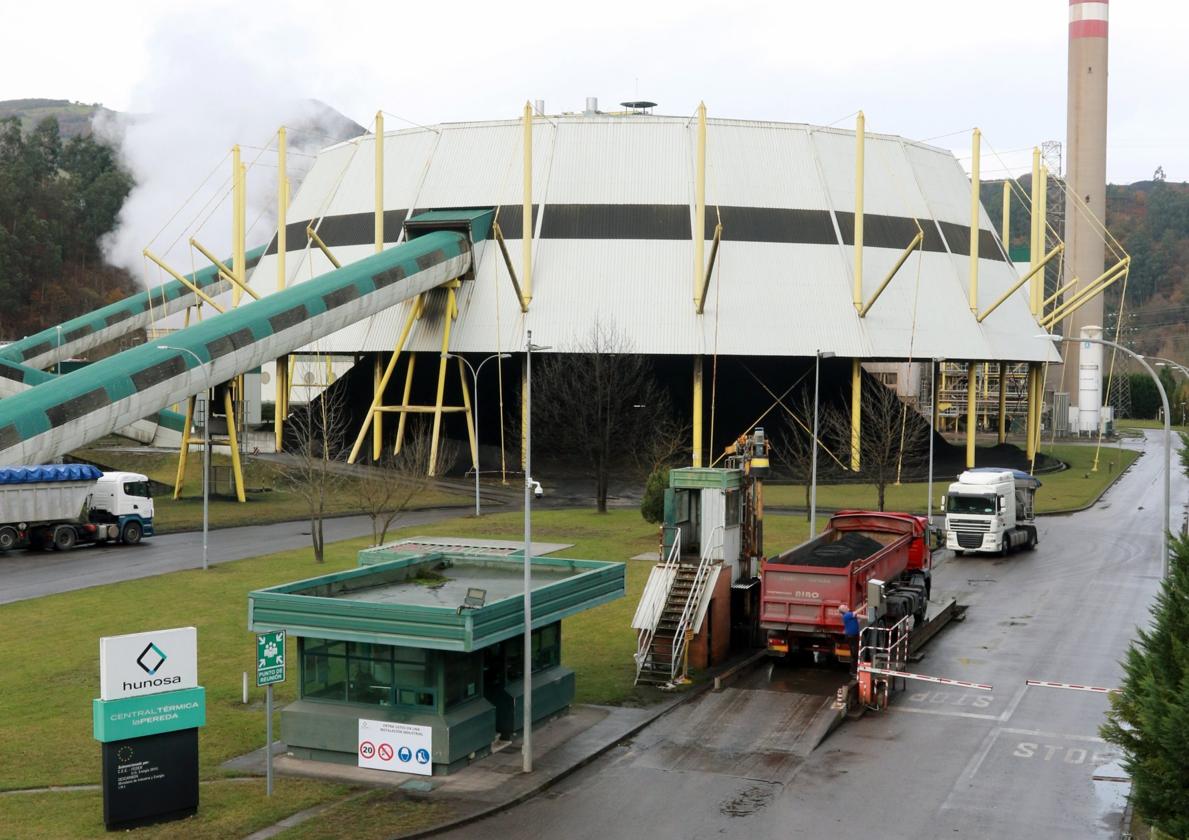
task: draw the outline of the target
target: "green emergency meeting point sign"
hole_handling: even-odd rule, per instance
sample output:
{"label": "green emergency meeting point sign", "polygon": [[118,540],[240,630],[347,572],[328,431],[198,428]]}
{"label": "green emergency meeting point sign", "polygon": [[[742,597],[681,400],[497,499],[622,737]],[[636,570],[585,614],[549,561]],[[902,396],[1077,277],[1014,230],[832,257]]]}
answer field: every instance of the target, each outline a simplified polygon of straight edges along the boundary
{"label": "green emergency meeting point sign", "polygon": [[265,686],[285,681],[285,630],[280,630],[267,633],[257,634],[257,686]]}

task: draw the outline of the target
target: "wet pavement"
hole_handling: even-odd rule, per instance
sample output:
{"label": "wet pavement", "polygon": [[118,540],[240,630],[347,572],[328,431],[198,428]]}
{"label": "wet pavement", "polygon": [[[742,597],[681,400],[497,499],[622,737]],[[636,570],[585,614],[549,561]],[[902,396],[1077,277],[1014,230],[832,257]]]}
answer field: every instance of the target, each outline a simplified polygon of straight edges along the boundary
{"label": "wet pavement", "polygon": [[[1012,837],[1081,838],[1118,836],[1126,792],[1115,749],[1098,736],[1109,703],[1104,695],[1025,687],[1026,678],[1114,686],[1122,675],[1119,663],[1138,624],[1146,623],[1160,575],[1160,439],[1150,434],[1137,444],[1146,452],[1095,508],[1075,515],[1041,519],[1039,549],[1002,558],[945,555],[936,573],[936,586],[959,594],[970,607],[966,620],[942,631],[912,671],[994,685],[990,692],[913,681],[894,697],[891,710],[845,723],[809,754],[799,740],[814,702],[798,676],[776,672],[771,683],[762,667],[722,693],[704,693],[538,796],[513,809],[445,836],[608,838],[811,837]],[[1189,498],[1189,483],[1174,463],[1173,505]]]}

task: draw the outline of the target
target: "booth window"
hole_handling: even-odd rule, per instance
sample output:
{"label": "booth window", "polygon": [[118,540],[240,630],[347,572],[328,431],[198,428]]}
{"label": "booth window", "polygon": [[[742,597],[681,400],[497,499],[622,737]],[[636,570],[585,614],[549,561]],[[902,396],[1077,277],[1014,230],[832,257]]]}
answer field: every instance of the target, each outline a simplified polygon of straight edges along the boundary
{"label": "booth window", "polygon": [[431,685],[435,682],[427,650],[372,644],[301,638],[300,642],[302,654],[302,697],[384,706],[396,704],[431,709],[436,708],[436,692]]}
{"label": "booth window", "polygon": [[724,527],[731,527],[740,525],[742,516],[741,493],[737,490],[726,490],[725,496]]}
{"label": "booth window", "polygon": [[483,654],[479,652],[465,654],[449,654],[443,657],[445,672],[445,701],[447,710],[458,703],[465,702],[477,696],[481,689]]}

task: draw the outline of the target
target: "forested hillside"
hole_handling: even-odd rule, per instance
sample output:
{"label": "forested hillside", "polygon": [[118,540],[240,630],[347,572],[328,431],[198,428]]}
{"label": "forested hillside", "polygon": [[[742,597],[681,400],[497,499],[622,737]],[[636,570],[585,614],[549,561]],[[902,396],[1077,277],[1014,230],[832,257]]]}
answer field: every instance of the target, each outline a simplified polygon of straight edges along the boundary
{"label": "forested hillside", "polygon": [[[1109,230],[1133,259],[1123,301],[1124,283],[1115,283],[1106,293],[1106,326],[1113,331],[1121,301],[1123,305],[1123,336],[1126,344],[1144,353],[1189,360],[1189,281],[1189,184],[1163,181],[1144,181],[1128,185],[1108,185],[1106,221]],[[1015,259],[1026,259],[1031,212],[1023,202],[1014,199],[1011,206],[1011,245]],[[982,202],[993,220],[1000,221],[1002,204],[1002,181],[983,183]],[[1049,192],[1049,224],[1062,232],[1060,197],[1055,188]],[[1030,177],[1020,178],[1017,196],[1030,194]],[[1050,270],[1046,279],[1051,292],[1057,281],[1056,270]]]}
{"label": "forested hillside", "polygon": [[19,117],[0,119],[0,339],[16,339],[126,296],[137,289],[134,280],[125,272],[105,264],[98,245],[101,237],[114,228],[119,210],[132,186],[131,176],[120,167],[114,150],[88,135],[77,135],[63,142],[56,117],[43,118],[29,133],[23,132]]}

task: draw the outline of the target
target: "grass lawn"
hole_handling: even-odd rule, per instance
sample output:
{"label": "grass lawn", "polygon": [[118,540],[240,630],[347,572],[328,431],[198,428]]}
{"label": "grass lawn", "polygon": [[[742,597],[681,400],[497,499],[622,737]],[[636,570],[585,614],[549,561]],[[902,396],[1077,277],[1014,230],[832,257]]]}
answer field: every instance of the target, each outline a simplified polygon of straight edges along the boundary
{"label": "grass lawn", "polygon": [[[151,840],[183,836],[189,840],[221,840],[228,837],[242,837],[304,809],[344,798],[351,789],[343,786],[316,781],[280,777],[275,781],[273,798],[266,797],[264,779],[221,779],[201,784],[199,812],[187,820],[140,828],[128,833],[136,837]],[[95,838],[113,836],[104,828],[102,795],[99,790],[36,793],[11,795],[0,798],[0,825],[6,838]],[[93,756],[98,763],[97,746]]]}
{"label": "grass lawn", "polygon": [[[1093,445],[1060,444],[1042,447],[1042,451],[1065,462],[1070,468],[1060,472],[1041,475],[1042,486],[1037,495],[1037,510],[1041,513],[1051,513],[1079,508],[1091,502],[1128,466],[1138,457],[1138,452],[1104,445],[1100,450],[1098,472],[1091,472],[1095,450]],[[877,501],[876,488],[871,484],[818,484],[817,503],[820,508],[834,509],[849,508],[874,508]],[[885,509],[925,513],[927,505],[927,482],[918,482],[886,487]],[[800,508],[805,506],[804,485],[766,485],[765,504]],[[951,476],[935,476],[933,493],[936,503],[952,480]]]}
{"label": "grass lawn", "polygon": [[[234,491],[219,481],[218,470],[212,470],[215,476],[210,503],[210,524],[214,528],[300,519],[308,515],[305,501],[286,487],[275,463],[248,458],[244,459],[245,484],[248,489],[246,502],[240,504],[234,497]],[[192,453],[188,459],[182,498],[175,501],[170,494],[155,498],[154,524],[159,533],[201,529],[202,518],[202,458],[200,453]],[[177,467],[177,455],[96,448],[80,450],[74,454],[79,457],[118,469],[141,473],[156,481],[173,486]],[[468,494],[458,493],[430,484],[413,499],[408,509],[420,509],[454,504],[467,505],[473,498]],[[328,514],[363,513],[358,496],[358,482],[348,478],[330,500]],[[230,456],[215,454],[211,459],[212,468],[230,468]]]}
{"label": "grass lawn", "polygon": [[[1157,429],[1162,430],[1164,427],[1163,421],[1159,420],[1123,418],[1116,421],[1116,426],[1121,429],[1129,428],[1140,429]],[[1189,432],[1189,426],[1183,425],[1172,424],[1170,428],[1174,431]],[[1175,418],[1176,413],[1175,411],[1172,413]]]}
{"label": "grass lawn", "polygon": [[[241,836],[260,826],[251,806],[266,801],[250,783],[223,781],[230,775],[220,763],[264,745],[263,690],[251,688],[250,705],[241,704],[241,673],[254,667],[254,637],[246,628],[247,594],[250,590],[354,566],[356,553],[368,540],[360,539],[328,545],[326,564],[314,565],[309,549],[278,553],[221,565],[55,595],[0,607],[0,720],[0,790],[99,783],[99,747],[91,738],[90,707],[98,685],[98,637],[188,624],[198,628],[201,684],[207,689],[207,724],[200,734],[201,778],[217,783],[205,787],[201,816],[186,836]],[[629,624],[651,564],[627,558],[657,548],[658,530],[631,508],[600,515],[590,511],[540,511],[534,515],[534,539],[575,544],[561,556],[628,562],[627,597],[564,620],[563,661],[577,673],[577,702],[640,704],[655,696],[632,687],[634,636]],[[98,792],[0,795],[0,826],[23,825],[40,837],[85,835],[99,827],[101,810]],[[465,517],[397,532],[522,539],[522,516],[514,512],[474,518]],[[345,795],[341,787],[311,783],[314,788],[296,787],[293,799],[274,798],[270,806],[278,808],[266,821]],[[767,543],[778,549],[803,540],[806,528],[802,518],[777,516],[765,521]],[[294,668],[287,681],[274,689],[278,708],[294,699],[297,673]],[[350,813],[395,807],[367,800],[346,807]]]}

